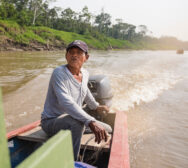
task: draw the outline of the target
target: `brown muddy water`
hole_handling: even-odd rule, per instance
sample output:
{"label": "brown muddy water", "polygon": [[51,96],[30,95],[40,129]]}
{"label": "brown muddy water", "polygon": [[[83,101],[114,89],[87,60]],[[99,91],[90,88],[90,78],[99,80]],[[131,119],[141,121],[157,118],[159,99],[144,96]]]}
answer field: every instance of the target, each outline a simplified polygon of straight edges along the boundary
{"label": "brown muddy water", "polygon": [[[112,109],[116,108],[125,111],[128,117],[128,126],[131,168],[188,168],[188,74],[188,52],[185,52],[184,55],[177,55],[175,51],[91,51],[89,60],[84,66],[89,70],[90,74],[106,74],[110,79],[114,94],[113,105]],[[40,114],[42,111],[43,105],[47,90],[49,78],[53,69],[57,66],[65,63],[64,52],[0,52],[0,85],[3,89],[3,96],[4,110],[6,117],[6,125],[7,131],[11,130],[40,119]]]}

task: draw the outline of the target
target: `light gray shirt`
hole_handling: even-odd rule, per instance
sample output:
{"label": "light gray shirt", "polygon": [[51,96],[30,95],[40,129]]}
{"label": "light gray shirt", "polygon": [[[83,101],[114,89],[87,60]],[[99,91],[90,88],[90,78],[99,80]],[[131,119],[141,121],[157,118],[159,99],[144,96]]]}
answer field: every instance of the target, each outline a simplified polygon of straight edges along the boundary
{"label": "light gray shirt", "polygon": [[49,84],[49,86],[48,91],[44,107],[44,111],[42,113],[41,119],[57,118],[59,116],[66,113],[70,115],[74,118],[82,122],[87,126],[91,121],[97,121],[93,117],[86,113],[82,108],[82,107],[84,100],[87,105],[88,105],[90,109],[95,110],[98,106],[99,104],[95,100],[87,86],[88,82],[89,76],[88,72],[84,69],[83,68],[81,69],[82,77],[82,81],[81,83],[76,80],[72,74],[68,69],[66,65],[63,65],[58,67],[53,71]]}

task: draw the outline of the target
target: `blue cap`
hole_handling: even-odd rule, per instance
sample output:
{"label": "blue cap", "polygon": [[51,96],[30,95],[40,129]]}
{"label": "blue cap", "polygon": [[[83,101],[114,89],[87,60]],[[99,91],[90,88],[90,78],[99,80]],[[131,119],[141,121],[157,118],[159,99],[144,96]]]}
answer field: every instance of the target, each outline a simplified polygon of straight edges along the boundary
{"label": "blue cap", "polygon": [[70,48],[74,47],[77,47],[84,51],[86,53],[88,53],[88,47],[86,43],[80,40],[76,40],[74,41],[67,46],[66,50],[67,52]]}

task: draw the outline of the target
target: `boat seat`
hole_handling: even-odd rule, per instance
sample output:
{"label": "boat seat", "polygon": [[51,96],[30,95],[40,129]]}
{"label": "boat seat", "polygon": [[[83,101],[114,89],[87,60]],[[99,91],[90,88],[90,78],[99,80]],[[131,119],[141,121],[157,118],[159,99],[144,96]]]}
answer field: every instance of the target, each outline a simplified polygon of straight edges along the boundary
{"label": "boat seat", "polygon": [[[90,138],[94,136],[95,135],[91,133],[89,134],[84,134],[82,137],[81,143],[81,147],[82,149],[86,147],[88,148],[86,149],[95,150],[93,151],[99,150],[102,146],[102,151],[107,152],[110,150],[111,135],[109,135],[108,141],[106,143],[102,142],[99,144],[98,144],[95,142],[95,138],[92,139]],[[41,126],[37,126],[37,127],[33,129],[20,134],[16,137],[19,139],[30,141],[36,142],[40,142],[42,143],[48,140],[48,138],[51,138],[42,130]],[[90,139],[91,139],[88,143],[86,142]]]}
{"label": "boat seat", "polygon": [[35,128],[20,134],[17,136],[18,138],[19,139],[31,141],[38,142],[43,142],[47,141],[49,137],[41,128],[41,126],[39,126],[35,127]]}

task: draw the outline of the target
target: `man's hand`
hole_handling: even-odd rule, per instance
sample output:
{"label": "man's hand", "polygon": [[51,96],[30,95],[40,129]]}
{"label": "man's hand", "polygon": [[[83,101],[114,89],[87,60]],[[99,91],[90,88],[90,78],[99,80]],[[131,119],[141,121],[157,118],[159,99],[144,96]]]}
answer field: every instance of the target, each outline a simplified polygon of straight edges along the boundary
{"label": "man's hand", "polygon": [[105,105],[99,105],[96,110],[99,114],[103,116],[103,117],[106,116],[109,111],[109,108]]}
{"label": "man's hand", "polygon": [[101,126],[94,121],[91,121],[89,124],[89,126],[91,130],[95,135],[95,142],[97,142],[98,144],[102,141],[100,140],[105,140],[105,142],[106,142],[108,138],[106,130]]}

